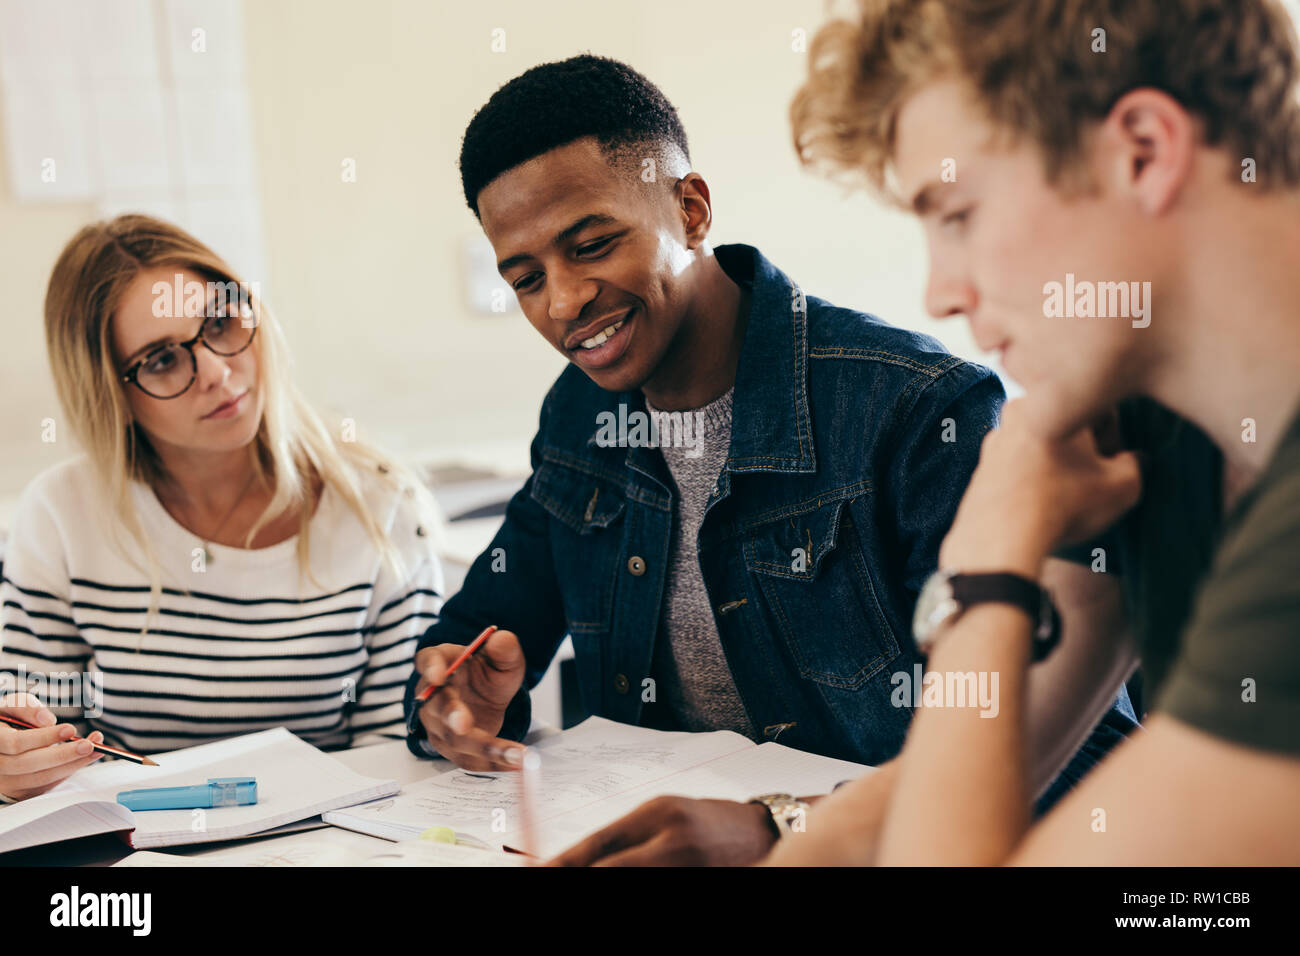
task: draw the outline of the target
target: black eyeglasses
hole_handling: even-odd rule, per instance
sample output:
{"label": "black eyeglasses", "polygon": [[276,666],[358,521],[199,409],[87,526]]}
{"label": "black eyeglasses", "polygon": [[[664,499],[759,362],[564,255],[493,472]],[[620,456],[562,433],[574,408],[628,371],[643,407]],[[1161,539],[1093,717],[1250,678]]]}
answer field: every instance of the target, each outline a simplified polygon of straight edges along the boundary
{"label": "black eyeglasses", "polygon": [[197,377],[197,364],[193,348],[201,341],[213,353],[227,357],[237,355],[251,345],[256,331],[257,321],[247,303],[240,303],[237,313],[210,315],[204,322],[196,336],[188,341],[160,346],[131,365],[121,377],[121,382],[134,384],[151,397],[169,399],[177,397],[189,389]]}

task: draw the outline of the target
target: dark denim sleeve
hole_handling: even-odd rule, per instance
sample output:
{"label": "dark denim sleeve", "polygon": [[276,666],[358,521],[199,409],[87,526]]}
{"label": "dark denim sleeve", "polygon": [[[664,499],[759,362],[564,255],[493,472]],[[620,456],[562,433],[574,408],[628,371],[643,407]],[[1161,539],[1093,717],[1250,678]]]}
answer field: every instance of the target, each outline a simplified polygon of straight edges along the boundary
{"label": "dark denim sleeve", "polygon": [[1036,802],[1034,810],[1035,819],[1047,812],[1070,790],[1079,784],[1083,779],[1116,745],[1141,727],[1133,708],[1126,687],[1121,687],[1118,697],[1065,768]]}
{"label": "dark denim sleeve", "polygon": [[927,579],[937,567],[939,547],[950,526],[977,463],[983,438],[996,424],[1005,394],[1000,381],[990,369],[964,361],[937,378],[921,392],[912,410],[896,434],[895,452],[889,467],[888,488],[903,568],[901,578],[913,602]]}
{"label": "dark denim sleeve", "polygon": [[[526,659],[525,683],[507,709],[499,737],[522,741],[532,721],[529,691],[544,674],[566,632],[565,616],[552,561],[547,512],[531,498],[532,475],[508,503],[504,523],[488,547],[470,567],[461,590],[444,604],[439,620],[423,634],[416,650],[443,643],[468,645],[489,623],[517,634]],[[553,393],[543,403],[538,432],[531,445],[531,464],[534,471],[538,465]],[[419,734],[407,737],[408,748],[419,757],[431,757],[425,739]],[[404,700],[404,715],[409,719],[419,674],[415,672],[407,683]]]}

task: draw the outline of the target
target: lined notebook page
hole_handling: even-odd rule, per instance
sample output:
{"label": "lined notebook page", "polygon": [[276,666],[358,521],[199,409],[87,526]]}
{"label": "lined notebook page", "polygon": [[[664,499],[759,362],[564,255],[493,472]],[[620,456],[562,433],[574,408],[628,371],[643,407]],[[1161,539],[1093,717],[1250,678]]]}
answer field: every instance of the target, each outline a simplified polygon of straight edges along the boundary
{"label": "lined notebook page", "polygon": [[391,845],[377,844],[373,849],[359,850],[334,845],[321,841],[279,848],[245,847],[198,857],[175,855],[150,851],[139,851],[113,865],[119,867],[246,867],[260,868],[345,866],[368,867],[519,867],[529,865],[529,860],[519,855],[471,848],[459,845],[415,840]]}
{"label": "lined notebook page", "polygon": [[[245,836],[307,818],[329,810],[398,793],[398,782],[361,776],[282,727],[151,757],[160,765],[149,768],[120,760],[88,767],[47,794],[0,810],[0,847],[15,848],[122,827],[105,824],[100,829],[60,835],[50,829],[54,821],[27,830],[27,825],[46,815],[79,804],[89,814],[117,814],[95,803],[115,804],[121,790],[202,784],[212,777],[254,776],[258,783],[258,803],[250,806],[213,808],[199,813],[193,810],[142,811],[132,814],[135,826],[130,843],[137,848],[209,842]],[[67,814],[59,813],[59,819],[74,824]]]}
{"label": "lined notebook page", "polygon": [[43,807],[28,806],[40,797],[29,801],[0,808],[0,853],[70,839],[129,829],[133,826],[130,811],[119,805],[110,805],[100,802],[81,804],[56,801]]}
{"label": "lined notebook page", "polygon": [[[573,811],[597,814],[606,802],[629,790],[670,778],[690,768],[728,754],[757,748],[747,738],[731,732],[697,733],[653,731],[592,717],[573,729],[544,739],[532,748],[542,764],[533,812],[541,833],[548,821]],[[496,847],[520,835],[520,773],[491,774],[455,770],[404,787],[400,795],[392,799],[323,815],[327,823],[392,840],[412,839],[431,826],[452,827],[460,838]]]}
{"label": "lined notebook page", "polygon": [[[537,853],[550,857],[659,794],[744,800],[760,793],[782,791],[798,796],[826,793],[837,783],[872,771],[863,765],[816,756],[771,743],[758,746],[738,733],[722,732],[692,734],[650,730],[593,717],[571,730],[542,741],[534,749],[541,759],[532,810],[536,824]],[[390,839],[410,839],[431,826],[446,826],[491,846],[522,845],[520,773],[482,774],[454,771],[405,787],[399,797],[324,815],[325,822]]]}
{"label": "lined notebook page", "polygon": [[[538,853],[546,857],[554,855],[657,796],[674,795],[700,799],[725,799],[743,802],[763,793],[783,792],[798,797],[825,794],[838,783],[873,772],[873,768],[850,762],[827,758],[771,743],[756,746],[746,740],[747,747],[699,763],[671,775],[648,781],[613,794],[591,805],[574,807],[548,818],[541,816],[537,830]],[[502,842],[516,846],[523,840],[523,832],[516,831],[508,834]],[[550,777],[543,768],[541,787],[549,787]]]}

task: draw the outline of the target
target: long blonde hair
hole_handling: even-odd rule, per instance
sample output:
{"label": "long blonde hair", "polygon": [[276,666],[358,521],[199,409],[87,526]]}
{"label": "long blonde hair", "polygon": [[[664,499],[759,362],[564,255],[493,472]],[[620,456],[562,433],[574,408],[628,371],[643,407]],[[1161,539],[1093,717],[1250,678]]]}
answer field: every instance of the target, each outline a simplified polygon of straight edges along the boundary
{"label": "long blonde hair", "polygon": [[[123,533],[145,553],[151,586],[150,612],[156,611],[161,592],[161,570],[150,543],[145,537],[130,494],[132,480],[156,488],[168,478],[162,461],[131,412],[112,347],[112,320],[124,291],[142,270],[158,266],[183,268],[248,292],[250,288],[221,257],[188,233],[171,224],[149,216],[129,214],[86,226],[65,246],[53,269],[47,289],[44,313],[47,347],[60,402],[100,479],[108,501],[113,536]],[[337,441],[289,376],[290,360],[282,331],[266,304],[249,295],[259,336],[256,357],[265,410],[249,452],[256,480],[273,489],[272,499],[247,534],[246,548],[264,525],[296,508],[300,516],[297,553],[300,570],[314,580],[309,564],[309,530],[316,479],[337,493],[358,518],[384,560],[400,578],[407,573],[397,548],[366,502],[356,475],[376,471],[404,490],[422,525],[436,542],[440,519],[429,490],[410,471],[361,441]]]}

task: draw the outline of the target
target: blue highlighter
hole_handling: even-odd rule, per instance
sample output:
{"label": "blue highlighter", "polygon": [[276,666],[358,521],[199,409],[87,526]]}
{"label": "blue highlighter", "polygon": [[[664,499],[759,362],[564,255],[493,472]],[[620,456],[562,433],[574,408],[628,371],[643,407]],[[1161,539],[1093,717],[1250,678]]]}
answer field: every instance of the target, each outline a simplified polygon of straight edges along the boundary
{"label": "blue highlighter", "polygon": [[210,778],[205,785],[142,789],[120,792],[117,796],[118,803],[132,810],[159,810],[209,808],[250,805],[257,804],[257,785],[254,777],[237,777],[233,778]]}

